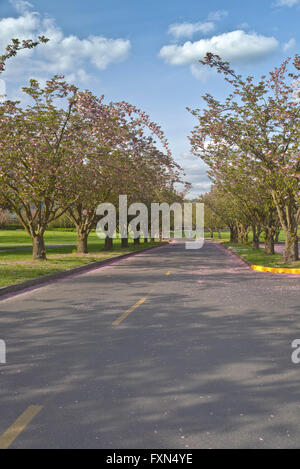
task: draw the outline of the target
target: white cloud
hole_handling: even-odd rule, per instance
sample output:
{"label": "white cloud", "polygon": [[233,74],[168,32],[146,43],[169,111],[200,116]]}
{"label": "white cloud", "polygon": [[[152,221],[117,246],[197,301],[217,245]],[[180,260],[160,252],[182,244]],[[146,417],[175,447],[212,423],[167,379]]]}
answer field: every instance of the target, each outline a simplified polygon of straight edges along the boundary
{"label": "white cloud", "polygon": [[228,16],[228,12],[225,10],[219,10],[209,13],[208,18],[208,20],[213,21],[218,21],[227,16]]}
{"label": "white cloud", "polygon": [[169,29],[168,30],[168,34],[172,35],[176,38],[182,37],[186,37],[191,38],[195,33],[200,32],[204,34],[207,34],[211,32],[215,29],[215,27],[214,23],[210,22],[203,22],[191,23],[183,22],[185,23],[175,24],[170,25]]}
{"label": "white cloud", "polygon": [[9,0],[12,5],[13,5],[17,12],[21,13],[21,14],[25,13],[28,9],[33,8],[33,6],[30,2],[23,0]]}
{"label": "white cloud", "polygon": [[30,75],[34,73],[68,74],[78,80],[86,81],[88,75],[83,71],[86,65],[91,64],[102,71],[112,63],[124,60],[128,57],[131,45],[129,40],[119,38],[112,39],[101,36],[91,36],[81,39],[74,35],[65,36],[63,32],[56,24],[54,18],[42,17],[39,13],[32,10],[32,5],[26,1],[20,0],[11,2],[20,15],[16,18],[10,17],[0,19],[0,50],[3,50],[12,38],[27,39],[33,39],[40,35],[44,35],[51,40],[45,45],[41,45],[34,49],[21,51],[15,59],[7,63],[7,71],[5,75],[11,79],[18,79],[19,72],[23,79],[25,71]]}
{"label": "white cloud", "polygon": [[208,182],[196,183],[192,184],[192,188],[194,193],[197,189],[199,195],[205,192],[207,192],[209,191],[212,184],[210,181],[206,181]]}
{"label": "white cloud", "polygon": [[296,44],[296,42],[294,38],[291,38],[289,41],[284,44],[283,45],[283,49],[285,52],[289,50],[294,48]]}
{"label": "white cloud", "polygon": [[[92,75],[85,73],[87,72],[83,69],[78,69],[76,72],[67,74],[65,76],[65,80],[70,83],[74,83],[76,80],[81,82],[82,84],[87,83],[91,83],[94,79]],[[36,77],[37,81],[41,81],[37,78]]]}
{"label": "white cloud", "polygon": [[0,79],[0,103],[4,101],[5,101],[6,97],[6,85],[4,80]]}
{"label": "white cloud", "polygon": [[220,10],[212,12],[208,15],[207,20],[203,22],[189,23],[190,22],[176,23],[169,25],[168,34],[173,36],[177,39],[183,37],[192,38],[193,35],[199,32],[203,34],[208,34],[215,30],[215,23],[213,22],[219,21],[224,17],[228,15],[228,12],[224,10]]}
{"label": "white cloud", "polygon": [[[0,19],[0,44],[2,51],[6,46],[7,44],[11,42],[11,39],[16,37],[20,39],[29,39],[32,37],[29,35],[37,35],[35,34],[40,28],[40,19],[38,14],[28,10],[23,12],[20,17],[15,18],[11,17],[5,18]],[[20,8],[16,6],[20,4],[19,3],[15,6],[19,9]]]}
{"label": "white cloud", "polygon": [[260,59],[269,55],[277,50],[279,46],[278,41],[273,37],[268,37],[252,33],[246,33],[241,30],[236,30],[228,33],[224,33],[207,39],[202,39],[198,41],[194,42],[189,41],[182,45],[166,45],[161,48],[159,55],[165,62],[171,65],[182,65],[195,63],[205,56],[208,51],[219,55],[224,59],[234,63],[245,63],[254,61]]}
{"label": "white cloud", "polygon": [[284,6],[291,7],[297,5],[295,4],[300,4],[300,0],[277,0],[274,6]]}
{"label": "white cloud", "polygon": [[211,183],[207,175],[207,165],[198,157],[193,156],[191,153],[185,151],[179,155],[178,162],[183,167],[186,174],[186,178],[192,185],[191,189],[189,192],[189,198],[197,197],[199,193],[205,192],[210,189]]}

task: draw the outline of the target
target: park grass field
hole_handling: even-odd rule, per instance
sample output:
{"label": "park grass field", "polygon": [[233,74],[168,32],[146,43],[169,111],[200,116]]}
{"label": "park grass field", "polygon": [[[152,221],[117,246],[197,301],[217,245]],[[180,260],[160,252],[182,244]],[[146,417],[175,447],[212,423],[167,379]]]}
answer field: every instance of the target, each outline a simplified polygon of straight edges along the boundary
{"label": "park grass field", "polygon": [[[104,240],[99,239],[95,231],[91,232],[89,239],[89,254],[76,254],[76,232],[50,229],[45,232],[45,239],[47,254],[47,261],[32,261],[31,239],[23,229],[17,230],[0,230],[0,287],[7,286],[48,274],[62,271],[100,260],[104,260],[132,252],[144,249],[148,247],[161,244],[160,242],[150,243],[142,243],[139,245],[134,245],[133,240],[129,240],[129,248],[122,248],[120,239],[114,240],[114,247],[113,251],[103,251]],[[253,250],[250,244],[244,245],[233,244],[229,242],[229,232],[221,231],[221,238],[218,239],[216,231],[213,240],[221,242],[234,252],[252,264],[273,267],[300,268],[300,261],[290,264],[283,264],[281,254],[270,255],[266,255],[263,249]],[[284,241],[284,233],[281,232],[279,238],[280,243]],[[210,238],[209,233],[205,232],[205,238]],[[249,242],[251,242],[251,232],[249,235]],[[263,236],[260,241],[263,242]]]}
{"label": "park grass field", "polygon": [[[5,247],[11,247],[11,245],[18,246],[32,246],[31,240],[28,234],[22,228],[17,230],[0,230],[0,250]],[[45,240],[46,244],[71,244],[76,245],[76,232],[74,231],[50,230],[45,231]],[[94,230],[90,235],[89,239],[90,243],[96,243],[100,241]]]}
{"label": "park grass field", "polygon": [[[283,268],[300,268],[300,260],[293,263],[287,264],[282,261],[282,254],[278,253],[271,255],[265,254],[263,248],[253,249],[250,243],[252,242],[252,233],[250,232],[248,238],[250,242],[246,245],[241,245],[234,243],[230,243],[230,233],[227,231],[221,231],[221,237],[219,238],[217,232],[214,232],[214,236],[213,241],[217,242],[221,242],[227,247],[252,265],[256,265],[268,267]],[[283,230],[281,230],[278,238],[279,243],[285,243],[285,235]],[[211,239],[209,232],[205,232],[205,239]],[[264,236],[263,233],[260,237],[260,242],[264,244]],[[300,230],[298,230],[298,235],[300,239]]]}
{"label": "park grass field", "polygon": [[255,249],[254,250],[250,244],[244,245],[240,245],[235,243],[225,242],[222,244],[248,262],[252,265],[256,265],[268,267],[283,268],[300,268],[300,261],[288,264],[283,263],[281,254],[277,253],[273,255],[265,254],[263,248]]}
{"label": "park grass field", "polygon": [[45,237],[47,256],[47,261],[33,261],[32,257],[31,240],[24,230],[0,230],[0,288],[29,280],[48,274],[59,272],[101,260],[105,260],[129,253],[145,249],[145,248],[162,244],[158,242],[141,243],[140,245],[134,245],[133,240],[129,240],[129,248],[121,248],[121,240],[118,239],[114,240],[114,249],[111,251],[103,251],[104,240],[98,238],[95,232],[92,232],[89,238],[89,254],[76,254],[76,233],[60,231],[50,230],[46,232]]}

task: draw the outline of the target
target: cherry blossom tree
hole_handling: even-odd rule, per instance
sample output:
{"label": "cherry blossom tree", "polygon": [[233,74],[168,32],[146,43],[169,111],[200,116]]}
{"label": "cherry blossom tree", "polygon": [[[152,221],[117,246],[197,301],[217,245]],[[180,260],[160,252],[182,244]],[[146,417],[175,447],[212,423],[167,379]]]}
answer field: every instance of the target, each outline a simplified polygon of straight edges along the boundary
{"label": "cherry blossom tree", "polygon": [[[78,118],[82,124],[80,131],[83,135],[76,150],[85,156],[78,172],[77,182],[73,185],[74,199],[77,195],[76,201],[69,207],[67,214],[76,226],[78,238],[77,246],[78,252],[84,253],[88,252],[87,242],[90,231],[98,221],[97,206],[102,202],[110,202],[117,206],[119,195],[124,194],[128,196],[128,203],[145,200],[153,189],[162,186],[166,180],[175,182],[178,178],[178,166],[171,156],[166,139],[159,126],[151,121],[146,114],[125,102],[104,104],[103,97],[98,98],[89,93],[79,93],[77,101]],[[159,151],[152,136],[145,134],[145,129],[157,137],[165,151]],[[105,247],[110,250],[113,245],[113,240],[107,237]],[[122,240],[123,248],[128,245],[127,240]]]}
{"label": "cherry blossom tree", "polygon": [[[3,191],[2,197],[9,206],[14,210],[33,242],[33,259],[45,259],[44,232],[49,223],[62,215],[74,200],[70,188],[78,167],[82,162],[83,156],[75,151],[79,136],[78,132],[71,125],[71,118],[75,108],[77,89],[66,83],[60,76],[56,76],[47,82],[45,87],[41,88],[36,80],[31,80],[29,87],[23,87],[24,92],[32,98],[34,104],[23,109],[20,104],[7,101],[0,106],[0,150],[1,154],[0,163],[0,180]],[[60,100],[64,103],[65,108],[57,105]]]}
{"label": "cherry blossom tree", "polygon": [[46,43],[50,40],[44,36],[39,36],[37,40],[36,41],[30,40],[32,39],[20,41],[18,38],[12,39],[11,45],[10,43],[6,48],[6,52],[0,56],[0,73],[2,73],[5,69],[5,64],[7,60],[8,59],[17,55],[18,51],[25,49],[31,49],[42,43]]}
{"label": "cherry blossom tree", "polygon": [[210,167],[209,174],[213,182],[222,187],[223,191],[231,195],[231,203],[238,207],[237,211],[240,219],[237,224],[238,240],[242,240],[247,241],[247,232],[252,228],[253,238],[253,248],[258,248],[259,244],[259,237],[262,231],[265,233],[265,252],[269,254],[274,254],[274,235],[278,228],[279,222],[276,209],[271,196],[268,185],[264,179],[264,174],[259,165],[252,164],[250,168],[244,164],[240,167],[240,159],[237,152],[225,151],[222,154],[215,151],[210,155],[206,154],[204,157]]}
{"label": "cherry blossom tree", "polygon": [[232,198],[230,194],[224,190],[220,184],[213,184],[209,192],[201,196],[199,200],[205,204],[205,207],[208,207],[211,211],[215,213],[222,223],[223,227],[228,227],[230,231],[230,242],[238,242],[238,222],[239,220],[238,213],[235,206],[232,203]]}
{"label": "cherry blossom tree", "polygon": [[[201,63],[216,69],[225,76],[226,81],[232,86],[233,90],[224,102],[220,102],[207,93],[203,98],[206,104],[204,111],[188,109],[198,120],[199,124],[194,128],[190,140],[194,154],[201,156],[215,153],[224,154],[230,150],[235,157],[234,162],[241,169],[245,168],[252,169],[253,178],[256,178],[255,169],[259,166],[278,214],[282,228],[285,232],[286,241],[283,257],[285,262],[290,262],[298,259],[298,246],[297,229],[300,217],[299,200],[299,173],[300,167],[299,134],[300,111],[299,107],[293,98],[294,89],[293,84],[300,76],[292,72],[288,73],[289,60],[287,60],[267,78],[263,76],[257,84],[252,77],[243,78],[232,70],[229,63],[224,61],[218,56],[208,53]],[[294,63],[298,66],[299,61],[296,57]]]}
{"label": "cherry blossom tree", "polygon": [[0,228],[5,228],[5,226],[9,223],[10,217],[10,215],[9,210],[1,208],[0,209]]}
{"label": "cherry blossom tree", "polygon": [[[5,70],[6,61],[10,58],[16,56],[19,51],[26,49],[31,49],[42,43],[46,43],[50,40],[43,36],[39,36],[36,41],[30,39],[21,41],[16,38],[12,39],[11,43],[7,46],[5,51],[0,57],[0,74],[4,72]],[[4,202],[3,201],[3,196],[2,198],[3,190],[0,186],[0,201]]]}

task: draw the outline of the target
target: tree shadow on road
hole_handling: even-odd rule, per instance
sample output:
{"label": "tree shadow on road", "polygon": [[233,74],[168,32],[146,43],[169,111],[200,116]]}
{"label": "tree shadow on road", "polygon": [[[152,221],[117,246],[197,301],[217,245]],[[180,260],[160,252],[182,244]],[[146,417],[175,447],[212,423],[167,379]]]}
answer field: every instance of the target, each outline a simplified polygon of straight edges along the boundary
{"label": "tree shadow on road", "polygon": [[[135,260],[106,271],[81,276],[36,293],[1,305],[1,334],[7,340],[9,363],[0,369],[1,433],[31,404],[44,405],[44,409],[16,442],[14,447],[115,448],[240,448],[297,447],[300,428],[299,368],[291,362],[291,341],[300,336],[297,305],[298,301],[297,279],[275,277],[252,272],[232,258],[208,245],[197,255],[191,251],[184,256],[174,245],[171,257],[162,252],[159,260],[146,253]],[[117,327],[112,327],[112,320],[147,293],[149,299]],[[111,294],[112,281],[118,294]],[[168,278],[164,276],[166,269],[172,272]]]}

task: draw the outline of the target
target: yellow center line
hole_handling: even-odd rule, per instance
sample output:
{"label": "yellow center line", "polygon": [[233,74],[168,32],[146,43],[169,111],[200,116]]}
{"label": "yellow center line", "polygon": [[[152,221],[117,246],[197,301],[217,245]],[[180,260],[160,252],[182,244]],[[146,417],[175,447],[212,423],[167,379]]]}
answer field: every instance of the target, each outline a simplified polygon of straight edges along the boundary
{"label": "yellow center line", "polygon": [[14,423],[4,432],[0,438],[0,449],[7,449],[28,425],[33,419],[41,410],[44,406],[31,405],[24,411],[22,415],[18,417]]}
{"label": "yellow center line", "polygon": [[[113,326],[117,326],[118,325],[132,312],[139,306],[146,301],[147,297],[142,297],[137,303],[127,310],[116,320],[112,323]],[[166,274],[168,276],[172,273],[171,271],[167,271]]]}
{"label": "yellow center line", "polygon": [[147,297],[143,297],[145,298],[142,298],[134,305],[126,311],[116,320],[111,324],[115,326],[116,326],[120,324],[125,318],[139,306],[146,301]]}

